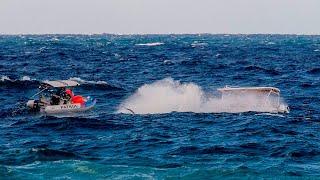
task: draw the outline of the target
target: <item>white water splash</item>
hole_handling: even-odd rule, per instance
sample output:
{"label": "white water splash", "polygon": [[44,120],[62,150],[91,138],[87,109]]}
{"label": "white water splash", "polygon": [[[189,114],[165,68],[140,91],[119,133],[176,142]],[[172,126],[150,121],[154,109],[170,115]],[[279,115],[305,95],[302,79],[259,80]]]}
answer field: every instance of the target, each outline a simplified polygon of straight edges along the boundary
{"label": "white water splash", "polygon": [[165,43],[158,42],[155,42],[151,43],[146,43],[136,44],[136,46],[157,46],[162,45]]}
{"label": "white water splash", "polygon": [[213,96],[213,92],[204,92],[201,87],[193,83],[181,83],[170,78],[167,78],[150,84],[146,84],[141,87],[131,96],[122,103],[118,108],[117,113],[132,113],[127,109],[131,109],[135,114],[154,114],[176,112],[214,113],[226,112],[235,113],[252,111],[261,112],[273,112],[277,109],[270,103],[266,103],[265,97],[260,96],[253,94],[229,95],[223,98]]}

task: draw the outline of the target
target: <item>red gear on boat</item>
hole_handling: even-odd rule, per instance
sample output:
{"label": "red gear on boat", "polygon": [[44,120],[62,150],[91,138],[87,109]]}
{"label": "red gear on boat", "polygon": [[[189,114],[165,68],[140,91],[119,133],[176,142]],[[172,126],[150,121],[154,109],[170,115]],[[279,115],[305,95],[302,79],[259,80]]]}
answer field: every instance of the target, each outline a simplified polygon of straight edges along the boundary
{"label": "red gear on boat", "polygon": [[68,89],[66,89],[65,93],[69,95],[70,95],[71,99],[74,95],[73,93],[72,90]]}
{"label": "red gear on boat", "polygon": [[79,95],[75,96],[74,95],[71,99],[72,104],[78,103],[83,104],[85,103],[85,101],[83,97]]}

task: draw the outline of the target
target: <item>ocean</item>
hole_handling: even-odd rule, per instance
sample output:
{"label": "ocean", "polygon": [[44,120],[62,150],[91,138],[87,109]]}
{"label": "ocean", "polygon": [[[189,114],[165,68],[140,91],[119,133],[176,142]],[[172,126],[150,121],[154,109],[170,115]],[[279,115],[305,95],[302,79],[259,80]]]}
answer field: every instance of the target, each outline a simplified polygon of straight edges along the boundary
{"label": "ocean", "polygon": [[[304,178],[317,179],[320,175],[320,36],[288,35],[215,35],[208,34],[178,35],[123,35],[102,34],[98,35],[0,35],[0,179],[220,179],[279,179]],[[42,80],[70,79],[82,83],[73,93],[85,96],[89,95],[97,99],[97,106],[92,110],[84,113],[60,115],[48,115],[29,112],[24,104],[36,91]],[[232,98],[227,104],[219,102],[215,97],[217,89],[227,85],[243,87],[262,86],[278,87],[281,91],[281,103],[288,105],[291,109],[289,114],[266,112],[258,108],[246,107],[252,103],[251,98],[241,97]],[[130,108],[135,114],[125,109]]]}

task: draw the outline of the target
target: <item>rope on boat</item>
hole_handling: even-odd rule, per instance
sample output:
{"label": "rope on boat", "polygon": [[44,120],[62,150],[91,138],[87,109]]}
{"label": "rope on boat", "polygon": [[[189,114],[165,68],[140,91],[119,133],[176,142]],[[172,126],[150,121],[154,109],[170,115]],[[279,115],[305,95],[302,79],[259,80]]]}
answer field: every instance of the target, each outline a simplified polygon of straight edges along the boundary
{"label": "rope on boat", "polygon": [[129,111],[133,114],[135,114],[133,110],[125,107],[124,108]]}

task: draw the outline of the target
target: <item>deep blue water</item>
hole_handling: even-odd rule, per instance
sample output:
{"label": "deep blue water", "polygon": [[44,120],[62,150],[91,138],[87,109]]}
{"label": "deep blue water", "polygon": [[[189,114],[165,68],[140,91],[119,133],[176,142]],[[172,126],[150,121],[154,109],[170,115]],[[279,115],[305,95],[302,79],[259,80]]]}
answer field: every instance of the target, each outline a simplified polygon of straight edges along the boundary
{"label": "deep blue water", "polygon": [[[74,179],[116,179],[167,179],[183,178],[187,179],[230,178],[291,178],[302,177],[319,178],[320,172],[320,36],[272,35],[92,35],[38,35],[12,36],[0,35],[0,42],[0,171],[1,179],[45,179],[49,178]],[[273,86],[281,89],[281,95],[292,111],[288,114],[276,114],[252,112],[234,113],[208,113],[184,112],[134,114],[117,113],[118,109],[125,100],[136,92],[138,88],[147,85],[152,87],[149,93],[155,97],[159,96],[157,88],[161,88],[154,83],[169,80],[177,84],[172,88],[194,85],[207,94],[211,93],[213,89],[227,85],[244,86]],[[94,96],[98,101],[96,108],[90,112],[68,116],[49,116],[28,113],[23,105],[26,99],[35,93],[40,82],[44,80],[67,79],[71,78],[80,81],[83,85],[74,91],[78,94]],[[162,103],[163,97],[149,101],[139,101],[142,105],[170,109],[170,101],[179,101],[167,93],[166,103]],[[182,99],[193,97],[194,91],[183,95]],[[187,101],[187,106],[193,106],[193,101]]]}

